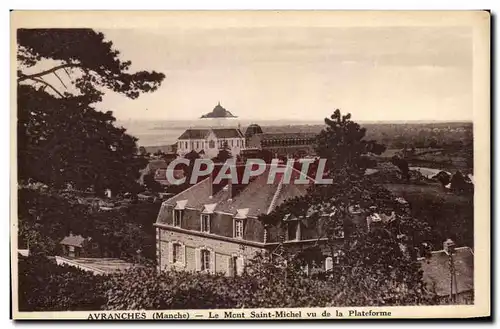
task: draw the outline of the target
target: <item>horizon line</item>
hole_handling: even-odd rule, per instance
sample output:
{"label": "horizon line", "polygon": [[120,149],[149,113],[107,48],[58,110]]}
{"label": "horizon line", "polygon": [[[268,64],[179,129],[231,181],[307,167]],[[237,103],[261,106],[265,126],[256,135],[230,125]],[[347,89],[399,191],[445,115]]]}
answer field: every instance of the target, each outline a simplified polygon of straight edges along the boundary
{"label": "horizon line", "polygon": [[[473,120],[469,119],[429,119],[405,120],[401,119],[391,120],[351,120],[357,123],[363,124],[380,123],[398,123],[402,124],[407,123],[473,123]],[[317,120],[299,119],[263,119],[247,118],[249,119],[241,118],[208,118],[211,119],[228,119],[232,120],[237,119],[241,121],[252,121],[275,122],[293,122],[302,121],[305,123],[324,124],[324,119]],[[180,122],[193,121],[195,122],[201,120],[205,122],[209,122],[209,120],[196,118],[198,119],[143,119],[139,118],[119,119],[117,117],[116,122],[127,121],[139,121],[146,122],[159,121]]]}

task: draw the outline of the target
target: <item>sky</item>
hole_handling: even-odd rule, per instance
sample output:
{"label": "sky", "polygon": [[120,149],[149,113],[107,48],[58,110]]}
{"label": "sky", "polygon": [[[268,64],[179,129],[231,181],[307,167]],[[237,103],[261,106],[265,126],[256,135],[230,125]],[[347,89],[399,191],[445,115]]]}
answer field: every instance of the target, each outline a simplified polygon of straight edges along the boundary
{"label": "sky", "polygon": [[177,120],[196,119],[213,109],[218,102],[241,119],[278,120],[321,120],[338,108],[353,115],[353,119],[360,121],[472,120],[472,30],[466,27],[426,26],[395,26],[391,27],[331,26],[298,23],[290,25],[233,24],[171,24],[155,28],[114,29],[108,27],[100,29],[121,53],[121,59],[132,61],[131,70],[154,70],[165,73],[166,77],[160,88],[154,93],[142,95],[134,100],[108,91],[98,108],[111,109],[119,120]]}

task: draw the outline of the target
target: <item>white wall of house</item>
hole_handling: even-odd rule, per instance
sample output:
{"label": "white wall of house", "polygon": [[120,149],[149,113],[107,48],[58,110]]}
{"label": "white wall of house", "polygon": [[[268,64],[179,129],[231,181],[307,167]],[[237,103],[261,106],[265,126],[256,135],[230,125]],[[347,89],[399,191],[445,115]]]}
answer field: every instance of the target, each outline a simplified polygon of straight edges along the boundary
{"label": "white wall of house", "polygon": [[241,150],[245,149],[245,138],[233,138],[221,139],[217,138],[212,131],[206,139],[178,139],[178,154],[182,156],[194,150],[197,152],[204,150],[206,157],[212,158],[218,155],[219,149],[223,147],[224,143],[227,141],[230,150],[232,155],[235,156],[240,154]]}

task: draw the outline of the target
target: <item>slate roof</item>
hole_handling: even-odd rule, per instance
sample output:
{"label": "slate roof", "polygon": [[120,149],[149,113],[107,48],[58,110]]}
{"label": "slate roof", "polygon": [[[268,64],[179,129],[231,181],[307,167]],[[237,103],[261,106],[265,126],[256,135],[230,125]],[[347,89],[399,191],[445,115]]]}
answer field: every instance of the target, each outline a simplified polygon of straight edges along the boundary
{"label": "slate roof", "polygon": [[217,138],[244,138],[244,136],[240,129],[234,128],[219,128],[205,129],[189,128],[177,139],[181,140],[200,139],[206,139],[212,131]]}
{"label": "slate roof", "polygon": [[[159,223],[165,222],[168,213],[166,207],[175,207],[178,201],[186,200],[186,208],[196,209],[202,212],[205,205],[217,203],[213,211],[227,213],[235,215],[242,209],[249,209],[245,216],[256,217],[262,214],[268,213],[285,201],[292,198],[305,195],[309,185],[280,184],[283,175],[276,175],[275,181],[271,184],[267,184],[269,169],[269,165],[264,173],[258,176],[240,189],[240,185],[233,185],[233,189],[238,187],[239,191],[229,200],[229,190],[225,188],[220,190],[210,197],[210,190],[211,179],[207,178],[164,202],[160,211],[157,221]],[[300,176],[300,172],[292,168],[292,182]],[[314,181],[310,179],[311,184]]]}
{"label": "slate roof", "polygon": [[212,130],[217,138],[244,138],[244,136],[240,129],[234,128],[222,128],[218,129],[212,129]]}
{"label": "slate roof", "polygon": [[[443,249],[439,251],[433,251],[430,258],[423,258],[419,259],[423,273],[423,279],[426,284],[428,289],[440,296],[449,296],[450,292],[450,280],[449,257]],[[474,290],[474,254],[470,247],[458,247],[453,258],[456,272],[457,286],[458,293]]]}
{"label": "slate roof", "polygon": [[204,139],[209,135],[210,131],[210,129],[188,129],[177,139],[181,140],[192,139]]}
{"label": "slate roof", "polygon": [[70,235],[65,237],[60,243],[60,244],[78,247],[82,247],[86,239],[84,238],[80,235],[74,235],[70,234]]}

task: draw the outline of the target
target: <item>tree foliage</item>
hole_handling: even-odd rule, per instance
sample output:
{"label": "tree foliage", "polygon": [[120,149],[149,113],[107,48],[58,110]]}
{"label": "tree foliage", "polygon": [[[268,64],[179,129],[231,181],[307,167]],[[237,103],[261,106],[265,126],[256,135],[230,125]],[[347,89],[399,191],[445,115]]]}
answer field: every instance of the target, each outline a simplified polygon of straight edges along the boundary
{"label": "tree foliage", "polygon": [[246,267],[242,276],[230,277],[220,274],[213,274],[172,271],[159,271],[151,267],[135,267],[126,271],[104,276],[95,276],[66,266],[62,267],[29,259],[20,261],[20,290],[22,310],[124,310],[207,309],[230,308],[269,308],[371,306],[426,305],[434,303],[433,296],[424,293],[416,294],[414,290],[406,290],[397,275],[379,281],[362,279],[366,274],[372,279],[372,273],[362,268],[334,277],[309,277],[304,274],[299,263],[291,259],[272,259],[263,254],[258,254]]}
{"label": "tree foliage", "polygon": [[[19,179],[40,181],[52,187],[61,188],[69,184],[78,189],[92,188],[99,193],[110,187],[114,192],[123,191],[132,192],[138,187],[134,184],[138,177],[138,170],[145,166],[144,159],[137,156],[137,139],[127,134],[124,128],[116,127],[114,118],[111,111],[99,111],[92,104],[100,101],[105,88],[132,98],[137,98],[141,92],[151,92],[157,89],[164,78],[163,73],[141,71],[134,73],[130,72],[131,61],[121,61],[118,50],[114,49],[111,41],[106,40],[103,34],[89,29],[19,29],[17,33],[18,54],[18,147]],[[50,82],[51,78],[60,82],[61,88]],[[49,69],[44,68],[47,64],[52,65]]]}
{"label": "tree foliage", "polygon": [[153,225],[159,210],[160,205],[156,203],[148,203],[130,204],[110,210],[103,211],[99,209],[99,199],[94,203],[81,198],[69,198],[56,194],[29,189],[18,189],[19,201],[19,238],[24,247],[29,246],[31,253],[40,254],[51,256],[59,253],[60,249],[59,242],[71,232],[84,237],[91,237],[99,246],[101,254],[106,256],[137,260],[137,251],[142,249],[142,256],[152,261],[155,259],[155,233]]}
{"label": "tree foliage", "polygon": [[149,190],[156,193],[161,192],[164,190],[162,186],[159,182],[154,179],[154,174],[150,173],[151,174],[145,174],[143,178],[144,186]]}
{"label": "tree foliage", "polygon": [[43,257],[35,257],[31,256],[27,258],[20,257],[18,265],[19,311],[80,311],[99,310],[106,301],[105,297],[104,282],[108,278],[101,276],[96,276],[91,273],[85,272],[70,266],[59,266]]}
{"label": "tree foliage", "polygon": [[[337,109],[330,119],[325,119],[326,127],[318,136],[317,154],[327,160],[327,176],[332,179],[332,184],[322,185],[313,185],[306,196],[294,199],[279,206],[271,213],[260,217],[265,224],[277,226],[281,231],[286,230],[285,216],[300,218],[302,223],[322,223],[317,245],[323,245],[315,251],[323,255],[305,257],[305,261],[326,256],[344,255],[343,259],[328,277],[342,286],[344,292],[356,285],[355,291],[357,299],[371,289],[377,291],[381,299],[374,304],[390,301],[405,303],[411,304],[420,302],[419,296],[423,296],[422,276],[416,263],[417,255],[423,255],[424,243],[428,240],[429,227],[411,216],[405,205],[401,203],[384,187],[375,183],[365,176],[366,164],[366,156],[373,153],[378,154],[384,151],[384,147],[373,141],[364,141],[365,130],[350,119],[350,115],[342,115]],[[380,222],[377,229],[368,226],[367,221],[368,216],[381,216],[386,219]],[[339,227],[343,232],[343,241],[339,242]],[[327,241],[320,242],[321,237]],[[397,295],[404,290],[405,294]],[[378,300],[373,297],[372,302]]]}
{"label": "tree foliage", "polygon": [[225,141],[222,148],[219,151],[217,155],[214,159],[211,159],[216,163],[224,163],[228,160],[232,158],[232,155],[227,141]]}
{"label": "tree foliage", "polygon": [[137,98],[141,92],[153,92],[158,88],[165,77],[163,73],[142,71],[131,73],[130,69],[132,62],[120,60],[120,52],[113,47],[113,43],[105,38],[104,34],[90,29],[17,29],[18,53],[17,57],[19,65],[29,68],[34,67],[43,60],[49,60],[59,63],[49,69],[39,71],[35,73],[27,74],[18,68],[18,83],[28,81],[39,83],[55,91],[58,95],[63,96],[55,87],[50,87],[42,78],[48,75],[53,74],[59,77],[63,72],[69,76],[77,89],[91,101],[99,101],[102,94],[101,88],[106,88],[125,95],[131,98]]}
{"label": "tree foliage", "polygon": [[132,191],[136,186],[140,170],[148,162],[137,154],[136,138],[126,134],[125,129],[114,127],[115,119],[110,111],[103,113],[80,103],[75,99],[57,99],[42,91],[30,86],[19,86],[18,91],[18,155],[19,179],[23,180],[32,179],[56,188],[63,188],[69,184],[74,188],[83,190],[90,188],[101,194],[107,187],[115,191]]}

